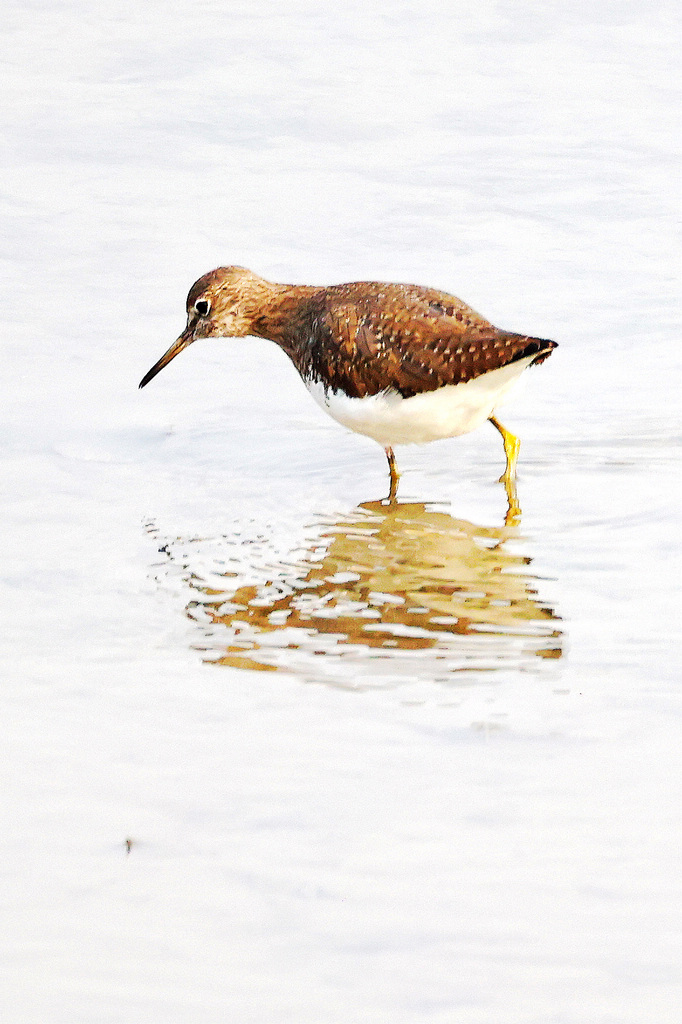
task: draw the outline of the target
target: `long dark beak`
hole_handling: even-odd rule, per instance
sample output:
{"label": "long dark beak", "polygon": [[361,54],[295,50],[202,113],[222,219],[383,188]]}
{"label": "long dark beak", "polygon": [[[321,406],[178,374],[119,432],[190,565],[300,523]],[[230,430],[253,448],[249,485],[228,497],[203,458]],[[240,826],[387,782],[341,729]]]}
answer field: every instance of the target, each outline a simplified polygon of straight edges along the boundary
{"label": "long dark beak", "polygon": [[173,359],[184,349],[190,345],[195,340],[193,331],[188,327],[151,369],[145,375],[139,384],[139,388],[143,388],[147,384]]}

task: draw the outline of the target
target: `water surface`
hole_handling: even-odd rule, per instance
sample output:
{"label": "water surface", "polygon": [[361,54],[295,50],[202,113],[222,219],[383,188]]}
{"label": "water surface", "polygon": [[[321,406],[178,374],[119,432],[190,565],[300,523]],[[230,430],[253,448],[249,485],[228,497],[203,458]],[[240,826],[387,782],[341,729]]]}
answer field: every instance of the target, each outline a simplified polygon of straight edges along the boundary
{"label": "water surface", "polygon": [[472,683],[478,674],[507,670],[534,671],[537,659],[562,657],[558,615],[542,601],[517,527],[484,528],[421,504],[371,502],[334,521],[319,523],[308,532],[306,548],[290,551],[285,561],[279,561],[267,534],[249,535],[248,524],[236,524],[231,534],[217,538],[176,538],[161,545],[168,558],[168,572],[180,572],[191,597],[185,613],[202,628],[202,646],[212,663],[245,668],[281,668],[305,679],[361,689],[416,677],[438,683]]}

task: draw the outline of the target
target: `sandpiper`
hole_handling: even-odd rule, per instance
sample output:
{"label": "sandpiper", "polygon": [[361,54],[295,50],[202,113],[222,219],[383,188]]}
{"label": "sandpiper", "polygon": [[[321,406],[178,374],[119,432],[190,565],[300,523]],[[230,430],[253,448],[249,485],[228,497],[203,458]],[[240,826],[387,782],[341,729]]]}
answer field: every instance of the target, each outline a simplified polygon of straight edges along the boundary
{"label": "sandpiper", "polygon": [[488,419],[502,436],[507,463],[503,477],[511,508],[516,506],[515,471],[520,441],[496,419],[495,410],[527,367],[544,361],[556,346],[556,342],[500,330],[456,297],[438,290],[407,284],[356,282],[325,287],[275,284],[240,266],[228,266],[210,271],[195,282],[187,296],[187,328],[139,383],[142,388],[185,347],[199,338],[257,336],[276,342],[292,361],[313,398],[339,423],[380,443],[387,454],[390,474],[390,502],[396,498],[398,477],[393,449],[396,444],[419,443],[468,433]]}

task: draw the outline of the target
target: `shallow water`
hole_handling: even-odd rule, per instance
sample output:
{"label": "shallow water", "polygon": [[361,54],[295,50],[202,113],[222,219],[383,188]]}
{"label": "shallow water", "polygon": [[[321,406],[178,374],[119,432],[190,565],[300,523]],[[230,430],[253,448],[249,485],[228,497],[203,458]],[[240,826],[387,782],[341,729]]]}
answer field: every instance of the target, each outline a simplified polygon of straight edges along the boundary
{"label": "shallow water", "polygon": [[[674,783],[679,730],[680,506],[676,141],[672,6],[461,3],[451,15],[436,5],[287,5],[149,5],[9,4],[3,64],[2,302],[4,387],[0,460],[5,542],[2,563],[3,784],[0,1017],[20,1024],[124,1021],[460,1024],[638,1024],[678,1017],[679,793]],[[410,280],[452,290],[496,323],[560,342],[500,417],[521,439],[518,516],[508,515],[500,437],[489,427],[461,439],[396,450],[402,476],[397,505],[386,504],[386,459],[377,444],[344,432],[316,407],[281,352],[257,338],[192,346],[141,393],[136,383],[184,326],[184,294],[199,273],[232,261],[282,281]]]}

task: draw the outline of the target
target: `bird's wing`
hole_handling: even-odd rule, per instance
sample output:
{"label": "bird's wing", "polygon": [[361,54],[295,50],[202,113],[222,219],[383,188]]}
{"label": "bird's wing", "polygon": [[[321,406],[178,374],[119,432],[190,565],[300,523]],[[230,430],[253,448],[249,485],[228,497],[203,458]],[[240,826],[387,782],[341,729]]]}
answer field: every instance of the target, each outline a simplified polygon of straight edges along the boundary
{"label": "bird's wing", "polygon": [[456,297],[436,290],[404,285],[368,285],[363,283],[354,296],[352,284],[328,290],[325,303],[315,321],[309,344],[304,375],[328,381],[333,390],[340,388],[353,397],[372,395],[390,388],[407,397],[444,386],[462,383],[521,358],[536,354],[541,361],[555,345],[551,342],[499,330]]}

